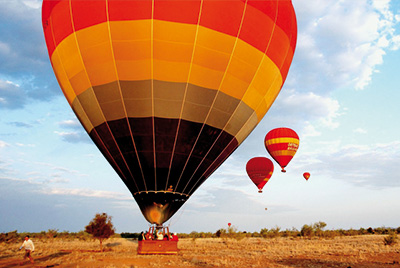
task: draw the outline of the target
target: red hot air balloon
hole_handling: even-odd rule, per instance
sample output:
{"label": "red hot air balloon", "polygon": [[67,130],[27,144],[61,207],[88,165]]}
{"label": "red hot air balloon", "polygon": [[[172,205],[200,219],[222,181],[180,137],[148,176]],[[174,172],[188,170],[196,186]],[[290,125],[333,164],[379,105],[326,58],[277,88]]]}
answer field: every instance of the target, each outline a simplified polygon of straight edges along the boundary
{"label": "red hot air balloon", "polygon": [[297,32],[296,18],[291,0],[137,0],[43,0],[42,19],[45,38],[52,66],[61,88],[72,109],[94,142],[131,192],[148,222],[159,225],[167,221],[244,140],[262,119],[277,96],[285,80],[294,54]]}
{"label": "red hot air balloon", "polygon": [[262,193],[262,189],[272,176],[274,168],[272,161],[270,159],[263,157],[256,157],[251,159],[247,162],[246,169],[248,175],[253,182],[258,188],[259,189],[259,193]]}
{"label": "red hot air balloon", "polygon": [[304,174],[303,172],[303,176],[307,181],[310,177],[310,173],[309,172],[305,172]]}
{"label": "red hot air balloon", "polygon": [[231,225],[231,223],[228,223],[228,227],[232,226]]}
{"label": "red hot air balloon", "polygon": [[286,172],[285,168],[291,160],[297,151],[299,146],[299,138],[296,132],[289,128],[277,128],[268,132],[264,140],[266,149],[274,160],[282,167],[282,172]]}

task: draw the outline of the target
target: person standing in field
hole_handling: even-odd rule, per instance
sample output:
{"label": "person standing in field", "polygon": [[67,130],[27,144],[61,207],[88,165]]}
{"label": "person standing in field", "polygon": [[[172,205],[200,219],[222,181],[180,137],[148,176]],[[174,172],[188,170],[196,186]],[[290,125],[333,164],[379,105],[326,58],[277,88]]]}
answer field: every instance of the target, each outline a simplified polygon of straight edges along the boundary
{"label": "person standing in field", "polygon": [[31,263],[34,263],[34,261],[31,255],[31,254],[34,250],[34,245],[32,241],[31,239],[30,241],[29,235],[26,235],[23,243],[19,249],[20,251],[22,248],[26,248],[25,249],[24,261],[27,258],[29,258]]}

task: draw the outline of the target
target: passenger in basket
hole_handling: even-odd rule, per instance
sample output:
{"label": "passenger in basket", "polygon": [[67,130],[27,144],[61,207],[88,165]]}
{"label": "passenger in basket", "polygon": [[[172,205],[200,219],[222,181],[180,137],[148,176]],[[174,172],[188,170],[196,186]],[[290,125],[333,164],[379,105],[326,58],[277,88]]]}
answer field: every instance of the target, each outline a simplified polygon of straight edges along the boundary
{"label": "passenger in basket", "polygon": [[141,232],[138,238],[138,241],[146,240],[146,238],[143,232]]}
{"label": "passenger in basket", "polygon": [[163,240],[163,235],[161,231],[157,232],[157,240]]}
{"label": "passenger in basket", "polygon": [[178,241],[178,238],[177,233],[174,233],[172,236],[171,242],[172,241]]}

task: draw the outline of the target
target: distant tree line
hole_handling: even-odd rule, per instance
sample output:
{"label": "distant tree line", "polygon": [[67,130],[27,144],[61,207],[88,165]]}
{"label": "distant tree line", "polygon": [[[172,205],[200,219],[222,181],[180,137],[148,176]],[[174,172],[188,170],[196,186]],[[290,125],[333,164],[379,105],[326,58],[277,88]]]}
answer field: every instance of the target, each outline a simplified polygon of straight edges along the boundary
{"label": "distant tree line", "polygon": [[[385,227],[352,229],[344,230],[345,229],[329,230],[324,230],[327,225],[325,222],[320,221],[312,224],[306,224],[299,230],[295,228],[287,229],[283,230],[277,226],[271,229],[263,228],[258,232],[254,232],[238,231],[235,226],[231,226],[225,229],[221,228],[215,232],[201,232],[193,231],[189,233],[178,233],[178,238],[192,238],[190,239],[207,238],[240,239],[253,237],[266,239],[279,237],[302,238],[310,239],[313,238],[333,238],[339,236],[374,235],[395,235],[400,234],[400,227],[396,228]],[[91,228],[86,228],[86,231],[74,232],[63,231],[61,232],[56,229],[51,229],[37,233],[29,233],[32,238],[39,239],[74,239],[83,240],[100,239],[98,234],[94,235],[87,232]],[[19,233],[16,230],[8,233],[0,233],[0,242],[12,243],[17,241],[21,241],[28,233]],[[136,232],[134,233],[124,232],[119,234],[115,233],[113,227],[111,226],[112,231],[107,231],[106,236],[111,237],[120,237],[130,239],[137,239],[141,233]],[[107,221],[99,221],[104,225],[110,224],[109,217]],[[96,215],[95,219],[100,216]],[[107,215],[105,215],[105,219],[107,219]],[[88,226],[94,222],[92,221]]]}

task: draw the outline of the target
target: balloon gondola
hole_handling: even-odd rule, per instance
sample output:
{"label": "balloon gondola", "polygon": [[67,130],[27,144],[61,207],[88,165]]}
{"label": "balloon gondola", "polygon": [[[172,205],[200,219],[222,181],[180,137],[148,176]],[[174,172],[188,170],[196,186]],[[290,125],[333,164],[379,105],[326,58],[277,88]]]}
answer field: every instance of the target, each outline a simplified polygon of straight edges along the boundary
{"label": "balloon gondola", "polygon": [[285,0],[195,0],[191,1],[159,0],[124,1],[120,0],[44,0],[42,7],[42,20],[45,39],[54,73],[67,100],[77,117],[91,138],[130,191],[147,221],[159,226],[169,219],[244,140],[262,119],[278,95],[286,78],[295,50],[297,32],[296,19],[291,1]]}

